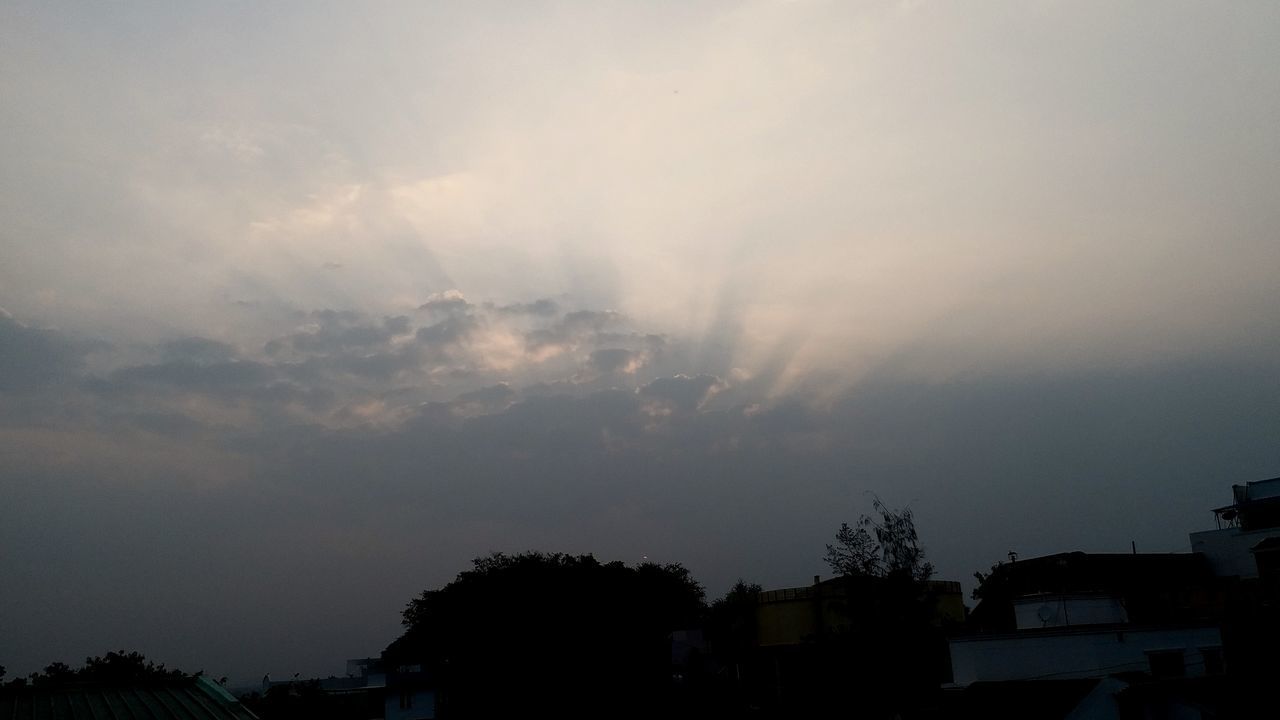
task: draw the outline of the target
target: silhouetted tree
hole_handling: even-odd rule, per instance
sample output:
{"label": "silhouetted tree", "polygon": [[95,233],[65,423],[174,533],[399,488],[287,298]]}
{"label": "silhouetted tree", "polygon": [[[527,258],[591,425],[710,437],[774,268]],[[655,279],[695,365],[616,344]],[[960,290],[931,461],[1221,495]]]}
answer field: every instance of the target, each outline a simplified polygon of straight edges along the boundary
{"label": "silhouetted tree", "polygon": [[712,659],[711,676],[701,678],[715,708],[713,714],[723,715],[741,709],[748,704],[756,693],[753,671],[756,659],[758,636],[757,610],[762,586],[739,579],[724,596],[714,601],[708,609],[704,629]]}
{"label": "silhouetted tree", "polygon": [[441,589],[424,592],[409,602],[403,614],[404,634],[383,653],[389,666],[420,663],[437,674],[442,684],[441,713],[491,718],[514,713],[586,716],[651,714],[659,707],[670,683],[671,657],[669,632],[697,624],[704,609],[702,589],[681,565],[645,563],[631,568],[620,562],[600,563],[591,556],[532,553],[514,555],[496,554],[475,560],[472,568]]}
{"label": "silhouetted tree", "polygon": [[115,682],[126,682],[153,679],[180,678],[188,675],[180,670],[166,669],[164,665],[148,661],[142,653],[121,651],[109,652],[103,656],[86,658],[85,664],[77,673],[77,679],[92,681]]}
{"label": "silhouetted tree", "polygon": [[917,582],[927,580],[933,575],[933,565],[925,560],[924,550],[919,544],[911,509],[891,510],[877,496],[873,501],[874,515],[862,515],[854,528],[843,522],[833,545],[828,543],[826,561],[835,573],[845,576],[861,576],[884,577],[894,574],[904,574]]}
{"label": "silhouetted tree", "polygon": [[707,628],[708,640],[716,646],[717,653],[731,655],[753,646],[757,640],[756,612],[758,597],[762,590],[760,585],[739,579],[723,597],[713,602],[708,611]]}
{"label": "silhouetted tree", "polygon": [[833,571],[840,575],[853,576],[857,575],[876,576],[881,575],[881,562],[877,546],[864,524],[867,519],[864,515],[857,527],[851,527],[846,523],[841,523],[834,545],[828,543],[826,561]]}
{"label": "silhouetted tree", "polygon": [[849,620],[846,628],[820,637],[807,662],[811,663],[796,682],[805,686],[804,694],[817,707],[830,709],[842,706],[841,698],[851,691],[860,698],[863,717],[888,717],[918,707],[936,691],[945,673],[945,639],[934,621],[936,602],[927,580],[933,575],[933,566],[925,560],[910,509],[893,510],[877,498],[873,500],[874,514],[861,516],[855,526],[842,524],[834,544],[827,545],[826,561],[840,577],[833,581],[843,588],[839,609]]}
{"label": "silhouetted tree", "polygon": [[996,579],[997,570],[1005,564],[1001,561],[993,564],[988,572],[974,571],[974,577],[978,584],[971,593],[971,598],[975,600],[980,600],[993,593],[992,585],[998,582]]}
{"label": "silhouetted tree", "polygon": [[[173,679],[187,677],[187,673],[149,661],[141,653],[121,651],[107,652],[104,656],[86,657],[83,667],[73,668],[62,662],[49,663],[41,672],[31,673],[29,680],[34,684],[41,685],[75,683],[134,683],[142,681]],[[27,679],[19,678],[11,682],[25,685]]]}

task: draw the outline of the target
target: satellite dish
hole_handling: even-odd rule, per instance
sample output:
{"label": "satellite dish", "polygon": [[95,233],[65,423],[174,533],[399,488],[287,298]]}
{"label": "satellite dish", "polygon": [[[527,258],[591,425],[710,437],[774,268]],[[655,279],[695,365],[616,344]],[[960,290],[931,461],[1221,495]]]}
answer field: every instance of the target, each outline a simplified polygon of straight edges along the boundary
{"label": "satellite dish", "polygon": [[1037,612],[1037,615],[1042,622],[1042,626],[1048,626],[1051,620],[1053,620],[1056,616],[1056,611],[1051,605],[1045,604],[1040,607]]}

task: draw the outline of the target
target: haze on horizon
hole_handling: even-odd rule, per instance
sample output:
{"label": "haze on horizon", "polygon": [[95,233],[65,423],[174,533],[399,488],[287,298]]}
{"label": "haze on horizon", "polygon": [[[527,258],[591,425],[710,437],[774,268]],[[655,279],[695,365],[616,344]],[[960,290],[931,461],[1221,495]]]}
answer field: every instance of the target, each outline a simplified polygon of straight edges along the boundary
{"label": "haze on horizon", "polygon": [[173,3],[105,7],[19,0],[0,7],[0,642],[10,676],[117,648],[136,649],[171,666],[242,678],[339,673],[343,658],[376,654],[399,633],[399,611],[415,593],[444,584],[478,555],[535,549],[684,563],[716,598],[739,576],[775,587],[808,583],[839,524],[870,510],[870,493],[911,509],[940,578],[966,580],[1010,552],[1182,550],[1234,484],[1280,474],[1280,222],[1280,5],[1263,2],[864,2],[754,0],[695,3]]}

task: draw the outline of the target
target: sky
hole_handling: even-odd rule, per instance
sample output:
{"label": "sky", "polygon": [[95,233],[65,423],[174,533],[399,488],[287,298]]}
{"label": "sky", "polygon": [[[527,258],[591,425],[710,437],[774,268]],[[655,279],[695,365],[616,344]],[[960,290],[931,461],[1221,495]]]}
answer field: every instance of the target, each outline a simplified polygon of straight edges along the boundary
{"label": "sky", "polygon": [[142,2],[106,5],[16,0],[0,5],[0,617],[0,661],[12,676],[116,649],[136,649],[172,667],[240,678],[340,675],[346,658],[374,655],[396,637],[404,604],[493,551],[593,553],[602,560],[682,562],[715,598],[740,577],[776,588],[810,583],[839,525],[871,511],[873,497],[911,512],[940,578],[966,581],[1013,550],[1025,557],[1064,551],[1188,551],[1187,533],[1209,528],[1231,485],[1280,475],[1280,15],[1277,3],[730,0],[699,2]]}

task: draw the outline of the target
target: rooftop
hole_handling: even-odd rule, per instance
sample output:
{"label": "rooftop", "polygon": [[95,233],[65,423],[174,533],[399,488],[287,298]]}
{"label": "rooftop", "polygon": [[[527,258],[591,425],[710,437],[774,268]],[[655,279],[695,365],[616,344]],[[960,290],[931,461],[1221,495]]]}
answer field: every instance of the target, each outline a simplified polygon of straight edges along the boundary
{"label": "rooftop", "polygon": [[201,677],[114,684],[86,683],[0,687],[0,718],[7,720],[257,720],[256,716],[242,705],[223,688]]}
{"label": "rooftop", "polygon": [[1243,485],[1232,485],[1233,503],[1213,510],[1219,528],[1238,528],[1246,530],[1276,527],[1280,526],[1280,477],[1266,480],[1250,482]]}

